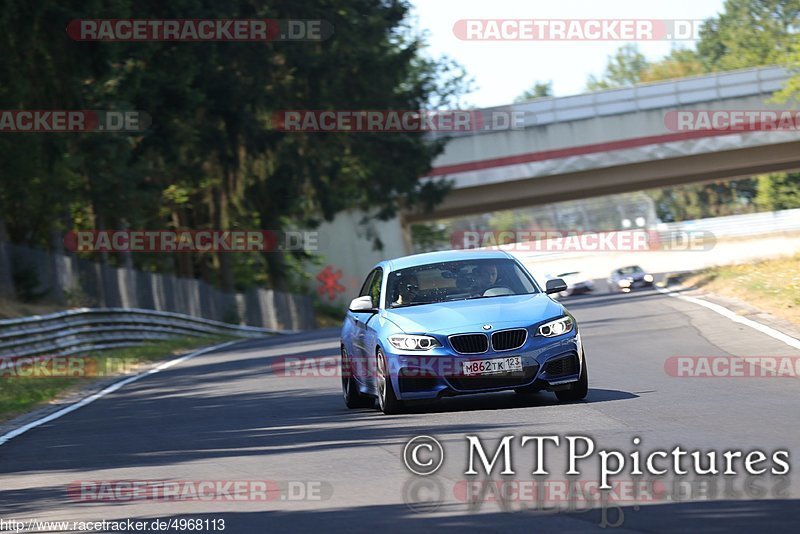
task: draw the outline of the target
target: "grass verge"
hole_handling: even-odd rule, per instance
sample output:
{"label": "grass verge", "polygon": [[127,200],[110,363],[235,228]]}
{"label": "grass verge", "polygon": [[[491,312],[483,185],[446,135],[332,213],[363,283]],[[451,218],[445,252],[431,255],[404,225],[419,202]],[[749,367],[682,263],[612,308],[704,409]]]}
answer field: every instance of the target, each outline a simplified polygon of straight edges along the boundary
{"label": "grass verge", "polygon": [[142,346],[118,348],[101,351],[94,351],[56,359],[40,365],[15,366],[8,360],[0,360],[0,422],[12,418],[49,401],[76,391],[98,380],[106,380],[112,377],[133,374],[139,369],[149,363],[170,358],[174,356],[200,347],[213,345],[237,338],[229,336],[212,336],[203,338],[187,337],[151,343]]}
{"label": "grass verge", "polygon": [[701,288],[717,294],[742,300],[775,316],[800,325],[800,254],[792,257],[761,261],[754,263],[716,267],[707,269],[687,278],[683,282],[684,286]]}

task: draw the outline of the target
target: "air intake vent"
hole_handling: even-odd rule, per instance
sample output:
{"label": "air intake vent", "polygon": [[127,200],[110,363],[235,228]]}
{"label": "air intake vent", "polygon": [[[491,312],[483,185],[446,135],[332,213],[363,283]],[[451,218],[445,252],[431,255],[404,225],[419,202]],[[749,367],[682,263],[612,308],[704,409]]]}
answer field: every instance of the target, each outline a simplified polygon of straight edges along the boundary
{"label": "air intake vent", "polygon": [[464,354],[474,354],[488,352],[488,337],[484,334],[462,334],[460,335],[454,335],[449,337],[450,343],[455,351]]}
{"label": "air intake vent", "polygon": [[502,373],[494,375],[476,376],[465,376],[447,377],[447,380],[454,389],[463,391],[478,390],[483,390],[524,386],[530,384],[536,376],[538,369],[538,364],[534,363],[530,366],[524,367],[523,372]]}
{"label": "air intake vent", "polygon": [[516,329],[512,330],[509,330],[492,333],[492,346],[495,351],[504,351],[517,349],[523,346],[527,338],[527,331],[524,329]]}
{"label": "air intake vent", "polygon": [[570,355],[563,357],[557,357],[556,359],[548,361],[545,365],[545,372],[551,377],[572,375],[578,373],[579,365],[577,353],[571,353]]}

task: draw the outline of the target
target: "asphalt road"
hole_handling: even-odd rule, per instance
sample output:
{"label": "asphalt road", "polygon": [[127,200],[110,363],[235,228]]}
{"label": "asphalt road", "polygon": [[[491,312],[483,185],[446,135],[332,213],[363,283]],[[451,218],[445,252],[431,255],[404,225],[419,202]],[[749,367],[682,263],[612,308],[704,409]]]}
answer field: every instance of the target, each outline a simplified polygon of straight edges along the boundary
{"label": "asphalt road", "polygon": [[[390,531],[421,529],[582,532],[600,529],[605,523],[619,524],[615,530],[655,532],[795,530],[800,522],[800,494],[792,477],[716,477],[717,496],[669,476],[663,479],[666,488],[684,488],[683,496],[671,491],[653,502],[625,501],[587,511],[562,509],[578,503],[562,502],[560,511],[538,510],[524,499],[468,505],[457,492],[467,464],[466,434],[496,440],[505,435],[587,435],[595,439],[599,448],[631,451],[634,436],[642,440],[641,450],[668,449],[678,445],[691,450],[789,449],[794,464],[800,456],[800,378],[675,378],[665,373],[664,362],[672,356],[800,356],[797,350],[697,305],[650,291],[630,294],[585,296],[564,300],[581,326],[590,370],[590,391],[585,403],[559,404],[550,392],[527,398],[505,393],[446,399],[435,406],[415,406],[406,414],[385,417],[375,410],[346,410],[341,399],[338,376],[285,376],[279,363],[283,357],[326,359],[338,353],[336,330],[244,342],[200,356],[133,383],[69,415],[35,429],[0,447],[0,519],[90,521],[136,518],[225,519],[225,532],[257,532],[321,530]],[[240,502],[155,501],[79,502],[67,489],[76,482],[121,480],[221,481],[230,480],[274,480],[283,491],[291,481],[295,498]],[[424,434],[437,437],[445,449],[444,466],[432,477],[413,477],[403,464],[404,444],[412,437]],[[516,480],[531,481],[532,452],[514,445]],[[565,478],[560,448],[549,463],[552,480]],[[582,472],[581,479],[598,479],[594,468]]]}

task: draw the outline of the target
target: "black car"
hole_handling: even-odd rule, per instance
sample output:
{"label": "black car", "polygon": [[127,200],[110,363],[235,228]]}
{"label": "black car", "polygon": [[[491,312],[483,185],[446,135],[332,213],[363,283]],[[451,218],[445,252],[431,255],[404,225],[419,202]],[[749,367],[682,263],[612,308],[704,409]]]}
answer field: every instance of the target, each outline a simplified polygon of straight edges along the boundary
{"label": "black car", "polygon": [[611,292],[629,292],[635,288],[652,287],[654,284],[654,277],[650,274],[646,273],[640,266],[635,265],[620,268],[613,271],[607,281]]}

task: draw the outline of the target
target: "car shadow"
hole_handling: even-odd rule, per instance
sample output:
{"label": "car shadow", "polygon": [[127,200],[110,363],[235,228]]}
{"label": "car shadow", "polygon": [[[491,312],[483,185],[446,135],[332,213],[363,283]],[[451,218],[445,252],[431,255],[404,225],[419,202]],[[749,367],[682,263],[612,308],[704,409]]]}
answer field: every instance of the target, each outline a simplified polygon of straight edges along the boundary
{"label": "car shadow", "polygon": [[589,404],[638,398],[639,395],[629,392],[606,389],[590,388],[587,397],[581,401],[569,402],[563,402],[558,400],[553,393],[542,391],[529,394],[518,394],[512,391],[508,391],[448,397],[430,401],[417,401],[407,404],[405,412],[409,414],[439,413],[472,411],[503,410],[552,406],[568,404]]}
{"label": "car shadow", "polygon": [[278,509],[190,514],[179,514],[175,519],[193,519],[224,520],[227,531],[264,533],[268,524],[270,532],[324,531],[353,533],[426,531],[449,532],[528,532],[532,531],[587,532],[606,532],[610,531],[667,533],[680,532],[750,533],[755,532],[794,532],[800,518],[800,499],[757,499],[688,501],[642,505],[630,504],[595,506],[585,510],[578,507],[533,508],[533,503],[514,503],[505,511],[496,503],[485,503],[471,511],[464,502],[453,502],[452,495],[439,495],[435,492],[417,492],[422,501],[420,507],[409,498],[407,489],[388,487],[388,495],[402,495],[406,503],[352,506],[313,510],[293,508],[290,502]]}

